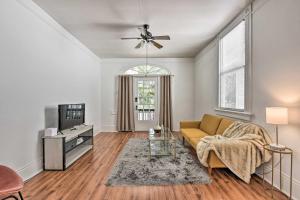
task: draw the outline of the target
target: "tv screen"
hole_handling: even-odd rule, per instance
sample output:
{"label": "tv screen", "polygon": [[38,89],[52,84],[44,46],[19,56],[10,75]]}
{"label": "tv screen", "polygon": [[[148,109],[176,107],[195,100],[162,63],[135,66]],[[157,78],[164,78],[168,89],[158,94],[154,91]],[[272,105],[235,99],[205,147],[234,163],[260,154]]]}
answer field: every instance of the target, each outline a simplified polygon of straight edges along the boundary
{"label": "tv screen", "polygon": [[59,118],[58,127],[59,131],[66,129],[72,128],[77,125],[81,125],[81,124],[85,123],[85,104],[61,104],[63,105],[58,105],[58,110]]}

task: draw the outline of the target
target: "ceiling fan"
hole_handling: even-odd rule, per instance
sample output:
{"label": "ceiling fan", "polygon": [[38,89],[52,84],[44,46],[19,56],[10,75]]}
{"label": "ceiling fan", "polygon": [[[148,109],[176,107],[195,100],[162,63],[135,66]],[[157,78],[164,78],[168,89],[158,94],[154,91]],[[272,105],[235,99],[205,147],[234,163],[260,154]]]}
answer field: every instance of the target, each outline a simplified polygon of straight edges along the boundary
{"label": "ceiling fan", "polygon": [[149,27],[149,25],[148,24],[144,24],[143,26],[139,28],[141,31],[140,37],[129,37],[121,38],[122,40],[126,40],[131,39],[142,40],[134,47],[137,49],[143,47],[145,43],[150,43],[152,44],[159,49],[160,49],[164,46],[153,40],[170,40],[170,36],[166,35],[160,36],[153,36],[151,32],[148,31]]}

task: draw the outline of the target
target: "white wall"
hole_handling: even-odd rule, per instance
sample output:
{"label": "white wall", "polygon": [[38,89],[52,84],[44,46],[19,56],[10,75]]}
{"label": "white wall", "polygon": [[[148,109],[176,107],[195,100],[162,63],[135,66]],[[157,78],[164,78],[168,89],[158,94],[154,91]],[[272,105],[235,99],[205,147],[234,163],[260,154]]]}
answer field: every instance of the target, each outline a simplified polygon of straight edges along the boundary
{"label": "white wall", "polygon": [[8,165],[19,172],[26,180],[37,173],[42,169],[41,160],[42,153],[41,142],[41,136],[45,127],[53,126],[57,125],[57,112],[56,108],[57,104],[66,103],[78,103],[82,102],[86,103],[87,123],[91,123],[95,125],[96,130],[100,130],[100,110],[101,106],[100,79],[100,59],[94,55],[31,1],[1,0],[0,5],[0,106],[0,164]]}
{"label": "white wall", "polygon": [[[193,78],[194,66],[194,60],[187,58],[149,58],[149,64],[162,67],[167,69],[174,75],[173,80],[173,95],[174,97],[173,102],[174,130],[179,130],[179,121],[185,119],[193,119],[194,113],[193,109],[194,105],[194,96],[193,92],[194,82]],[[117,108],[116,99],[117,94],[116,77],[121,74],[123,74],[126,70],[130,68],[138,65],[145,64],[145,59],[137,58],[126,58],[122,59],[102,59],[102,76],[101,80],[102,104],[102,131],[116,131],[116,112]]]}
{"label": "white wall", "polygon": [[205,113],[209,113],[213,112],[216,107],[218,100],[217,96],[218,86],[218,50],[217,46],[216,41],[213,41],[204,49],[199,53],[195,59],[195,71],[194,75],[195,85],[194,90],[195,88],[195,97],[194,95],[195,100],[194,115],[195,119],[200,119]]}
{"label": "white wall", "polygon": [[[294,150],[294,169],[300,168],[300,101],[300,21],[300,1],[296,0],[271,0],[267,1],[256,1],[254,5],[253,24],[253,94],[252,111],[254,115],[253,122],[260,124],[267,128],[270,132],[273,138],[275,136],[273,127],[265,123],[265,107],[270,106],[285,106],[289,108],[289,125],[285,126],[281,126],[279,131],[280,143],[290,147]],[[218,67],[217,62],[217,43],[214,41],[196,57],[195,74],[195,117],[197,118],[204,113],[215,113],[214,110],[217,104],[217,71]],[[300,199],[300,170],[294,170],[294,177],[293,181],[294,193],[295,198]],[[285,191],[288,191],[286,187],[289,176],[289,159],[285,156],[283,171],[284,187]],[[278,178],[276,182],[278,185]]]}

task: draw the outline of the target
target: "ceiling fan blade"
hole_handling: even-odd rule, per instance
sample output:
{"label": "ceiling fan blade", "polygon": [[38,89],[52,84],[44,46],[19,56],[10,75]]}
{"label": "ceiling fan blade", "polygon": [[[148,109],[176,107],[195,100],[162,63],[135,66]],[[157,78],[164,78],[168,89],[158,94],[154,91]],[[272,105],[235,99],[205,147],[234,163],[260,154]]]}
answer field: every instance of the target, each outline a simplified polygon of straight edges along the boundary
{"label": "ceiling fan blade", "polygon": [[162,45],[152,40],[150,42],[156,47],[160,49],[163,47]]}
{"label": "ceiling fan blade", "polygon": [[143,47],[144,45],[144,40],[140,41],[142,42],[139,42],[135,48],[137,49]]}
{"label": "ceiling fan blade", "polygon": [[121,38],[121,40],[134,39],[138,40],[143,38],[139,37],[123,37],[125,38]]}
{"label": "ceiling fan blade", "polygon": [[152,39],[155,40],[170,40],[170,36],[166,35],[162,36],[153,36]]}

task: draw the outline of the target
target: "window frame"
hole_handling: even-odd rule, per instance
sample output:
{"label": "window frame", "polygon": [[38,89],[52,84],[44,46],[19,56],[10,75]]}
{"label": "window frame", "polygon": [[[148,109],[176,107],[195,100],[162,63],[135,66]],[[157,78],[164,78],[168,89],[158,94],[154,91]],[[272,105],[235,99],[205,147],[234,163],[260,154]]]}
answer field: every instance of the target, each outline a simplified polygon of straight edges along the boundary
{"label": "window frame", "polygon": [[[252,58],[252,45],[251,47],[252,42],[251,37],[252,39],[252,21],[251,16],[252,6],[250,5],[245,9],[231,22],[223,29],[217,37],[218,55],[218,104],[215,110],[221,114],[226,115],[232,117],[245,119],[245,117],[250,119],[251,115],[252,88],[251,83],[252,85],[252,62],[251,64]],[[243,21],[245,21],[245,64],[244,81],[245,79],[244,88],[244,109],[229,108],[225,107],[221,107],[221,39],[225,36],[240,24]]]}
{"label": "window frame", "polygon": [[[146,65],[137,65],[133,67],[128,68],[124,73],[126,75],[134,75],[151,76],[169,75],[170,75],[170,71],[167,69],[159,66],[148,64]],[[140,68],[143,72],[135,69]],[[136,73],[129,73],[130,71],[134,72]],[[154,72],[159,72],[157,73],[152,73]],[[147,69],[150,68],[149,70]]]}

